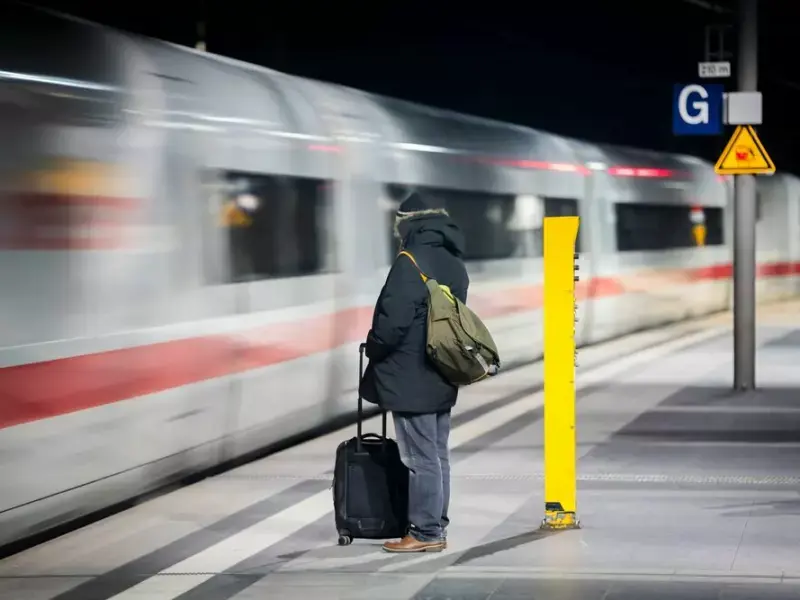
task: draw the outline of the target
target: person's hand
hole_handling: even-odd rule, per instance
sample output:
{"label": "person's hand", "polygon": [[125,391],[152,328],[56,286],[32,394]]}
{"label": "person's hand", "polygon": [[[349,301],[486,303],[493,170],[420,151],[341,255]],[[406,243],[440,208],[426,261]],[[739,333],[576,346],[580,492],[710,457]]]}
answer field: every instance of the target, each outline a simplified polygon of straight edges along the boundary
{"label": "person's hand", "polygon": [[382,345],[374,338],[372,330],[370,330],[367,335],[367,339],[365,345],[365,356],[372,362],[378,362],[383,358],[384,350]]}

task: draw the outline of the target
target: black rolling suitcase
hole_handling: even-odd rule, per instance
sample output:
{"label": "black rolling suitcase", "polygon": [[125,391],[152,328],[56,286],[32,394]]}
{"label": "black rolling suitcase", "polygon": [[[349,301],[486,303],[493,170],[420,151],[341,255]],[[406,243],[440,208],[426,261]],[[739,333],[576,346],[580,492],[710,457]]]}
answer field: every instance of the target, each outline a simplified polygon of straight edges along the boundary
{"label": "black rolling suitcase", "polygon": [[[408,497],[408,471],[401,460],[398,446],[395,440],[387,438],[387,412],[382,412],[382,436],[372,433],[362,434],[363,402],[359,392],[357,436],[339,444],[336,453],[333,486],[334,513],[339,545],[349,545],[354,538],[369,539],[382,539],[402,537],[406,534]],[[359,347],[359,384],[363,373],[365,344]]]}

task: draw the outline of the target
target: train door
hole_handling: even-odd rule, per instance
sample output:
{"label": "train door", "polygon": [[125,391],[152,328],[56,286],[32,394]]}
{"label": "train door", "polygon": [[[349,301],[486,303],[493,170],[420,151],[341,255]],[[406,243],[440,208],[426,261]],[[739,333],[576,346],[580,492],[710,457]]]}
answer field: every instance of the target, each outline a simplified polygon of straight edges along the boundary
{"label": "train door", "polygon": [[330,414],[352,411],[355,407],[358,360],[358,344],[364,340],[370,324],[373,305],[385,275],[386,253],[377,251],[384,233],[385,217],[380,201],[384,192],[380,177],[382,152],[376,117],[369,102],[349,91],[326,87],[323,93],[315,96],[315,105],[328,135],[338,148],[334,219],[337,235],[336,249],[340,267],[335,293],[338,317],[335,322],[333,360],[331,364],[331,386],[327,401]]}
{"label": "train door", "polygon": [[205,371],[223,374],[225,366],[233,363],[230,348],[218,334],[222,325],[235,314],[235,299],[226,298],[218,281],[208,275],[214,264],[207,262],[213,242],[206,234],[207,206],[204,164],[209,149],[214,143],[215,129],[201,118],[210,112],[202,84],[202,74],[181,54],[163,53],[158,46],[147,41],[119,41],[124,44],[131,103],[127,110],[136,133],[128,142],[136,151],[132,158],[146,204],[141,223],[145,237],[142,254],[135,260],[130,275],[139,293],[123,300],[125,307],[136,319],[141,343],[167,342],[176,348],[160,361],[159,371],[176,382],[171,387],[136,400],[136,418],[131,420],[131,442],[126,444],[128,456],[141,467],[141,489],[159,485],[218,462],[223,428],[228,409],[229,382],[223,377],[207,377]]}
{"label": "train door", "polygon": [[337,153],[319,139],[313,105],[290,77],[218,66],[217,83],[207,80],[213,100],[213,119],[224,131],[217,135],[209,159],[216,188],[214,196],[217,238],[222,259],[222,294],[235,304],[235,333],[232,337],[234,375],[230,381],[230,420],[225,424],[227,456],[236,456],[291,437],[325,421],[335,324],[339,318],[334,292],[340,266],[332,246],[338,238],[334,220],[336,184],[330,166],[338,160]]}

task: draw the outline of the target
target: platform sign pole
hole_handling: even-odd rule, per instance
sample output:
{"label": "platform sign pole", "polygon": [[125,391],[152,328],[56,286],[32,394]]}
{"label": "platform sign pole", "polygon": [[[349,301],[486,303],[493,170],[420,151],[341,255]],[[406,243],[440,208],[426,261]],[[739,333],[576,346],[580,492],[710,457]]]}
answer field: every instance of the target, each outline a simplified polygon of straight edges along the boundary
{"label": "platform sign pole", "polygon": [[[743,174],[735,177],[734,190],[734,245],[733,268],[734,290],[734,388],[745,391],[755,389],[755,337],[756,317],[755,312],[756,214],[757,192],[754,174]],[[741,91],[757,91],[757,11],[756,0],[739,0],[739,34],[738,83]]]}
{"label": "platform sign pole", "polygon": [[738,91],[727,94],[725,101],[725,123],[737,126],[715,166],[717,175],[734,175],[733,228],[733,314],[734,390],[748,391],[755,388],[756,364],[756,241],[757,193],[755,175],[769,175],[775,173],[775,166],[753,126],[763,123],[762,94],[757,91],[758,69],[758,32],[756,0],[739,0],[739,22]]}
{"label": "platform sign pole", "polygon": [[541,527],[545,529],[570,529],[579,527],[576,511],[577,482],[576,473],[576,405],[575,364],[576,356],[575,333],[576,307],[575,284],[578,279],[575,247],[579,225],[579,217],[546,217],[544,221],[544,460],[545,514]]}

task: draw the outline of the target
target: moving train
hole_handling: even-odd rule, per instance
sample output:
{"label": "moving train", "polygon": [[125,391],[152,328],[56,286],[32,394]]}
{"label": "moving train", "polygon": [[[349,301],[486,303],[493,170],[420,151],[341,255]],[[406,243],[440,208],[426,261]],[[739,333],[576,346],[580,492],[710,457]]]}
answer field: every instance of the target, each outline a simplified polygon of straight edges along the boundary
{"label": "moving train", "polygon": [[[354,413],[358,343],[366,336],[374,300],[398,248],[392,237],[392,216],[399,201],[412,189],[448,210],[466,233],[471,305],[492,328],[505,365],[524,364],[541,356],[542,217],[558,215],[581,216],[578,344],[590,344],[624,334],[726,309],[731,303],[731,183],[697,158],[592,144],[514,125],[462,115],[286,74],[14,4],[6,9],[0,27],[0,476],[0,545],[12,543]],[[797,294],[800,257],[800,180],[784,174],[758,179],[758,296],[760,303]]]}

